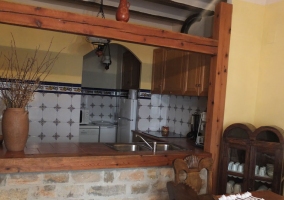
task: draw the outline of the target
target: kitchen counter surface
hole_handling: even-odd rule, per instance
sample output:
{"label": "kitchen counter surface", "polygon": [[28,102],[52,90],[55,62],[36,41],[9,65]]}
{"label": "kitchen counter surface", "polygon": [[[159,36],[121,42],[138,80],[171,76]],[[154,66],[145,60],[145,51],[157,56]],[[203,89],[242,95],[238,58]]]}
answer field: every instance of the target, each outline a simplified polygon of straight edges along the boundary
{"label": "kitchen counter surface", "polygon": [[73,170],[103,169],[110,168],[127,168],[142,167],[165,166],[170,166],[175,158],[183,158],[189,155],[196,155],[200,157],[210,157],[211,154],[204,152],[202,149],[194,147],[187,138],[168,138],[164,141],[172,142],[184,147],[188,150],[176,151],[161,151],[154,153],[150,151],[126,152],[122,152],[114,150],[101,143],[28,143],[24,151],[22,152],[11,152],[7,151],[4,144],[0,145],[0,173],[36,172],[56,171]]}

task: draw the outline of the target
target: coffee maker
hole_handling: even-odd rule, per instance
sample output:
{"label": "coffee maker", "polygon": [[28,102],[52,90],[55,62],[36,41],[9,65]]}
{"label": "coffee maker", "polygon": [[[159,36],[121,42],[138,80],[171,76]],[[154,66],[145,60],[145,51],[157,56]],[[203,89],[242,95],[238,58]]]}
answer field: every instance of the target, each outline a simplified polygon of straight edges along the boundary
{"label": "coffee maker", "polygon": [[198,112],[194,112],[196,113],[192,114],[190,121],[190,131],[187,135],[187,137],[193,140],[196,140],[198,131],[199,124],[200,118],[200,113]]}

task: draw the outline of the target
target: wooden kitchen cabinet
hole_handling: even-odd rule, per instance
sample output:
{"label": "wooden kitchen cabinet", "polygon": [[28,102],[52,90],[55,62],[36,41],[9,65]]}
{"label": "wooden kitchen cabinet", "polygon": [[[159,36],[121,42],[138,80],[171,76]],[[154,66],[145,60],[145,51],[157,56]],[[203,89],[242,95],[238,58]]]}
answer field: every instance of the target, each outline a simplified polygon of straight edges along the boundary
{"label": "wooden kitchen cabinet", "polygon": [[[220,171],[220,182],[219,194],[228,194],[227,182],[229,182],[240,185],[243,191],[270,190],[281,195],[283,191],[283,185],[282,181],[283,175],[283,161],[284,139],[284,130],[274,126],[264,126],[257,129],[251,124],[244,124],[236,123],[238,124],[233,124],[226,128],[224,132],[222,144],[222,153],[220,162],[221,166]],[[243,165],[243,170],[239,167],[233,168],[230,163],[233,163],[232,166],[239,165],[235,163],[239,163]],[[264,169],[264,173],[261,173],[261,168]]]}
{"label": "wooden kitchen cabinet", "polygon": [[188,53],[186,57],[186,62],[184,63],[187,63],[184,68],[185,84],[184,90],[183,93],[184,95],[193,96],[207,96],[208,94],[209,81],[210,69],[211,56],[206,55],[204,54],[192,53]]}
{"label": "wooden kitchen cabinet", "polygon": [[159,48],[154,50],[153,60],[152,77],[152,88],[151,92],[154,94],[172,94],[177,95],[200,96],[207,96],[209,83],[210,56],[201,54],[193,53],[172,49]]}
{"label": "wooden kitchen cabinet", "polygon": [[122,84],[121,88],[126,90],[133,89],[139,89],[140,77],[140,71],[141,63],[135,56],[132,52],[128,51],[126,51],[123,55],[122,74]]}

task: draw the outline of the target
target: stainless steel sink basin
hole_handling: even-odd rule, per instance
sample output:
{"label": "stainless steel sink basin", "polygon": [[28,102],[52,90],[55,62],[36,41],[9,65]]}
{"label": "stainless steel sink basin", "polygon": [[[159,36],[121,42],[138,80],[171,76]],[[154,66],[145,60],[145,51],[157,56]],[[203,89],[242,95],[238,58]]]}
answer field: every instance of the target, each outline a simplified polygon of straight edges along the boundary
{"label": "stainless steel sink basin", "polygon": [[[151,151],[151,149],[143,143],[105,143],[105,145],[115,150],[120,151]],[[160,143],[158,142],[156,147],[156,151],[168,151],[181,150],[185,150],[185,149],[177,145],[169,143]],[[153,146],[153,143],[148,143],[152,146]]]}
{"label": "stainless steel sink basin", "polygon": [[150,151],[150,148],[146,147],[144,144],[130,143],[105,143],[105,145],[115,150],[120,151]]}
{"label": "stainless steel sink basin", "polygon": [[177,145],[169,143],[157,143],[156,150],[157,151],[166,151],[181,150],[185,150],[185,149]]}

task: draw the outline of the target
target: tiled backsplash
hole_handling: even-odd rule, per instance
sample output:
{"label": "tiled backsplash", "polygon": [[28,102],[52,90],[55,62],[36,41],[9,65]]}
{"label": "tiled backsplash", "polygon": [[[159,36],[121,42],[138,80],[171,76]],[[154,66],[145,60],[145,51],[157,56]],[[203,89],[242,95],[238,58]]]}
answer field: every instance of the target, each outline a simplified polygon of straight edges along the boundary
{"label": "tiled backsplash", "polygon": [[[79,127],[80,109],[89,109],[90,113],[90,121],[102,120],[115,122],[118,108],[118,97],[127,97],[127,91],[122,91],[86,88],[81,89],[80,85],[45,82],[39,90],[35,93],[33,101],[26,107],[29,112],[30,128],[29,134],[30,136],[28,142],[69,142],[75,142],[79,141]],[[195,97],[168,95],[151,95],[149,90],[140,90],[138,93],[137,129],[142,130],[149,130],[156,131],[160,130],[162,125],[169,125],[170,131],[186,135],[190,131],[189,124],[190,117],[194,112],[206,110],[207,97]]]}
{"label": "tiled backsplash", "polygon": [[140,99],[138,106],[138,124],[137,128],[140,130],[146,130],[157,131],[161,130],[161,127],[165,125],[169,126],[169,130],[176,133],[186,135],[190,130],[190,119],[192,114],[196,112],[205,111],[207,103],[207,97],[191,97],[187,96],[165,95],[161,95],[153,94],[150,99]]}

